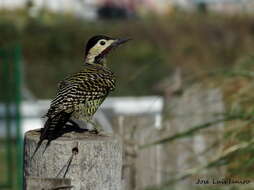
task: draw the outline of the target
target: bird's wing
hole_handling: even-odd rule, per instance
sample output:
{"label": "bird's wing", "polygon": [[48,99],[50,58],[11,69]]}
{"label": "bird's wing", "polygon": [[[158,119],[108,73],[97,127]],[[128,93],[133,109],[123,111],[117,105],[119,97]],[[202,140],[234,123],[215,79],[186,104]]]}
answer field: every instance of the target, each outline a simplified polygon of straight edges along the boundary
{"label": "bird's wing", "polygon": [[56,97],[53,100],[46,116],[50,117],[54,117],[58,113],[62,111],[68,112],[72,112],[75,105],[77,105],[81,103],[85,103],[87,101],[105,98],[109,92],[115,88],[115,78],[112,72],[107,69],[101,67],[91,66],[87,66],[81,71],[67,78],[59,83],[59,85]]}
{"label": "bird's wing", "polygon": [[50,108],[46,115],[48,118],[41,132],[40,139],[34,152],[32,158],[33,158],[36,153],[44,140],[47,139],[48,141],[44,150],[49,146],[50,142],[63,134],[63,127],[69,119],[74,111],[75,106],[80,104],[84,104],[86,108],[84,108],[85,114],[89,117],[93,115],[93,114],[106,97],[109,91],[113,90],[115,87],[115,80],[114,76],[112,72],[105,68],[98,67],[94,66],[87,66],[82,71],[71,76],[60,82],[58,88],[57,94],[55,98],[51,103]]}

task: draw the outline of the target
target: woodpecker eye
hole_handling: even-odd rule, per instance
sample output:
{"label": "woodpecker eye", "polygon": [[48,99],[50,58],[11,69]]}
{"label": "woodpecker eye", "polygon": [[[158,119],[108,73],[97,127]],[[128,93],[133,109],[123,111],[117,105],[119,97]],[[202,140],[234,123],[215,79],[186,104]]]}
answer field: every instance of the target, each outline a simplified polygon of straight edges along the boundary
{"label": "woodpecker eye", "polygon": [[105,45],[106,42],[105,41],[101,41],[100,44],[101,45]]}

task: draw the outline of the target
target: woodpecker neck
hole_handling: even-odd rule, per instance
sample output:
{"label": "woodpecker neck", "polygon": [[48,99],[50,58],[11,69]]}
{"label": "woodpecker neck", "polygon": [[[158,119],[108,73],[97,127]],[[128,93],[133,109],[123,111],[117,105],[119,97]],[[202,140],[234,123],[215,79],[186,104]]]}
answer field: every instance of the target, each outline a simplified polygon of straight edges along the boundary
{"label": "woodpecker neck", "polygon": [[95,56],[91,54],[88,54],[85,58],[85,63],[94,64],[96,64],[106,66],[106,61],[105,57],[99,55]]}

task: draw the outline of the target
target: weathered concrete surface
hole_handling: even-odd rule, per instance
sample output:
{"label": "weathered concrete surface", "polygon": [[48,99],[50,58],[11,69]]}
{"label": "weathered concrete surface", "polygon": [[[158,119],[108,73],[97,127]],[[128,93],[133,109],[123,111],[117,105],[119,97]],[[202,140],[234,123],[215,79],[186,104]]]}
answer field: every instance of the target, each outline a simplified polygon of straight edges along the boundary
{"label": "weathered concrete surface", "polygon": [[27,177],[25,181],[26,181],[25,188],[25,190],[36,190],[34,189],[41,190],[58,190],[62,189],[67,190],[71,190],[72,188],[71,184],[71,180],[66,178],[45,178],[31,177]]}
{"label": "weathered concrete surface", "polygon": [[[211,88],[198,84],[196,84],[186,89],[180,96],[170,97],[166,100],[165,115],[165,136],[170,136],[189,130],[194,127],[221,119],[225,109],[222,90],[218,88]],[[205,165],[223,150],[223,146],[217,143],[223,139],[224,122],[220,122],[211,126],[211,127],[201,130],[191,137],[178,139],[173,142],[163,145],[164,151],[163,161],[161,162],[168,173],[165,173],[163,181],[166,181],[177,175],[182,175],[189,169],[196,168]],[[184,190],[193,190],[197,189],[195,183],[198,178],[207,178],[213,176],[224,176],[224,170],[222,166],[221,168],[211,168],[198,173],[190,178],[183,180],[177,184],[177,188]]]}
{"label": "weathered concrete surface", "polygon": [[[137,190],[144,189],[150,186],[154,186],[166,183],[175,178],[182,175],[189,169],[195,168],[204,165],[210,161],[223,150],[223,146],[214,144],[223,140],[223,134],[224,126],[223,122],[216,124],[209,128],[201,130],[193,136],[188,138],[180,138],[169,143],[163,143],[142,149],[139,149],[138,145],[143,145],[151,143],[157,140],[166,138],[191,129],[196,126],[200,125],[220,119],[225,109],[223,99],[223,94],[221,90],[217,88],[211,88],[199,85],[194,85],[179,93],[173,94],[169,97],[165,99],[165,104],[163,116],[164,120],[161,128],[156,127],[156,115],[149,114],[143,115],[124,115],[122,114],[114,115],[114,131],[122,136],[124,141],[124,156],[123,183],[125,186],[125,190]],[[208,169],[210,171],[199,173],[191,178],[181,181],[174,186],[169,187],[169,189],[194,190],[198,188],[195,184],[198,177],[201,178],[205,176],[224,176],[224,168],[222,167],[219,169]],[[150,106],[153,106],[154,100]]]}
{"label": "weathered concrete surface", "polygon": [[[53,141],[44,154],[42,154],[46,144],[46,142],[43,143],[33,160],[30,159],[33,152],[39,139],[39,133],[36,131],[28,131],[25,136],[24,161],[24,175],[27,176],[47,178],[55,178],[61,169],[66,165],[72,154],[72,149],[76,147],[78,148],[78,154],[74,156],[70,167],[65,178],[70,178],[74,187],[73,190],[121,190],[122,157],[122,144],[120,139],[113,135],[108,136],[104,135],[96,135],[88,133],[69,133]],[[65,169],[58,177],[63,177]]]}

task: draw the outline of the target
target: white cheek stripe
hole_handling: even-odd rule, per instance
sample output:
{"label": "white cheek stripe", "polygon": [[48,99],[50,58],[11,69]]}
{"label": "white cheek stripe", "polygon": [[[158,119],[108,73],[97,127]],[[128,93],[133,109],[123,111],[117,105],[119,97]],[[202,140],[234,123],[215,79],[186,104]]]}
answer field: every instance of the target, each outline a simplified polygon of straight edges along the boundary
{"label": "white cheek stripe", "polygon": [[98,55],[108,47],[115,41],[113,40],[108,40],[104,46],[103,46],[98,43],[92,48],[90,50],[88,53],[87,57],[86,58],[86,62],[89,63],[93,63],[96,56]]}

